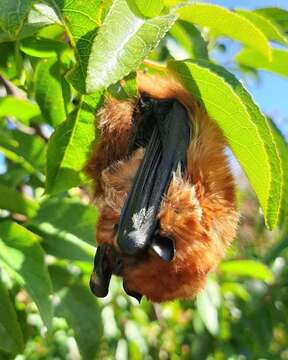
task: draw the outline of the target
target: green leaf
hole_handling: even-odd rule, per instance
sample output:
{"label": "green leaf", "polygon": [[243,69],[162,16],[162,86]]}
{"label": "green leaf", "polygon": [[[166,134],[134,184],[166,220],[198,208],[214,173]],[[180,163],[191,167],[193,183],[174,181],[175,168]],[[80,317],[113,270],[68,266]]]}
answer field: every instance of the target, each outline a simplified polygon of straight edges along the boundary
{"label": "green leaf", "polygon": [[281,219],[285,210],[282,206],[287,186],[285,182],[286,172],[280,155],[281,151],[274,137],[274,131],[267,120],[239,81],[225,69],[221,67],[202,60],[203,61],[169,62],[169,67],[194,97],[203,102],[208,113],[216,122],[222,130],[225,137],[234,154],[239,161],[249,180],[258,198],[264,213],[266,223],[269,228],[275,227]]}
{"label": "green leaf", "polygon": [[29,226],[35,231],[39,231],[43,240],[43,246],[46,252],[57,257],[71,260],[84,261],[92,263],[95,252],[95,241],[96,237],[95,230],[95,225],[97,221],[97,212],[95,208],[81,203],[79,201],[65,198],[63,199],[53,198],[43,202],[37,216],[30,221]]}
{"label": "green leaf", "polygon": [[13,117],[17,120],[25,124],[29,125],[30,121],[37,117],[41,114],[39,108],[37,104],[25,99],[21,99],[11,96],[6,96],[1,98],[0,99],[0,117]]}
{"label": "green leaf", "polygon": [[77,60],[77,66],[70,73],[68,78],[72,85],[82,93],[85,93],[85,81],[86,77],[88,60],[93,40],[100,24],[99,15],[101,0],[96,0],[90,1],[76,0],[72,1],[68,0],[48,0],[48,2],[55,11],[65,28],[66,32],[75,51]]}
{"label": "green leaf", "polygon": [[76,199],[52,197],[41,203],[41,206],[36,216],[30,221],[34,225],[40,225],[43,223],[49,223],[60,232],[65,232],[73,235],[89,244],[94,246],[96,237],[95,228],[95,224],[97,221],[97,211],[95,207],[84,204]]}
{"label": "green leaf", "polygon": [[[44,140],[34,134],[27,134],[23,132],[16,130],[10,130],[10,134],[14,140],[14,141],[10,146],[5,144],[0,144],[6,147],[8,151],[4,151],[6,156],[13,161],[20,164],[30,173],[36,173],[38,169],[39,171],[43,172],[45,168],[45,156],[46,144]],[[10,155],[8,152],[10,151]]]}
{"label": "green leaf", "polygon": [[1,10],[0,17],[0,26],[4,31],[8,33],[11,39],[16,39],[22,27],[34,0],[0,0],[0,6]]}
{"label": "green leaf", "polygon": [[147,20],[135,16],[128,6],[125,0],[115,0],[98,33],[95,38],[89,58],[86,83],[86,88],[87,92],[94,92],[104,88],[116,82],[135,70],[140,65],[142,61],[159,42],[175,21],[176,15],[169,15],[157,17]]}
{"label": "green leaf", "polygon": [[169,32],[175,39],[187,52],[190,58],[196,58],[208,59],[208,55],[207,44],[202,35],[200,31],[192,24],[188,22],[179,20],[172,27]]}
{"label": "green leaf", "polygon": [[258,69],[261,69],[276,73],[276,74],[288,77],[288,51],[277,49],[272,49],[272,61],[270,62],[260,54],[250,49],[243,49],[240,53],[236,55],[235,59],[241,64],[247,66]]}
{"label": "green leaf", "polygon": [[241,9],[237,9],[236,11],[239,15],[243,16],[249,20],[250,21],[263,32],[268,39],[279,42],[280,43],[286,45],[288,44],[288,40],[280,30],[273,22],[256,12]]}
{"label": "green leaf", "polygon": [[15,278],[27,291],[35,302],[38,308],[44,322],[49,329],[51,328],[52,314],[52,305],[49,297],[52,292],[52,287],[48,271],[44,261],[44,253],[39,244],[39,239],[37,236],[20,225],[11,221],[5,221],[0,224],[0,262],[4,269],[10,272]]}
{"label": "green leaf", "polygon": [[267,18],[274,22],[286,33],[288,33],[288,11],[284,9],[273,7],[270,7],[266,8],[259,8],[255,10],[256,13],[266,17]]}
{"label": "green leaf", "polygon": [[8,292],[5,287],[0,276],[0,349],[8,353],[16,354],[22,352],[24,348],[24,342],[22,332],[17,319],[17,315],[14,307],[10,299]]}
{"label": "green leaf", "polygon": [[[10,160],[14,163],[20,165],[23,170],[28,173],[26,175],[31,174],[37,178],[40,183],[43,183],[45,179],[43,173],[45,169],[45,156],[46,144],[43,139],[39,137],[34,135],[26,134],[17,130],[7,130],[6,140],[0,137],[0,151],[6,158]],[[7,142],[7,137],[8,135],[11,141]],[[25,174],[21,175],[21,181],[23,181],[23,177]]]}
{"label": "green leaf", "polygon": [[67,288],[67,277],[62,269],[54,267],[49,269],[52,278],[57,284],[58,289],[62,284],[62,289],[59,293],[59,302],[56,306],[56,312],[57,316],[64,317],[69,325],[74,330],[75,338],[84,360],[92,360],[99,358],[98,354],[103,332],[103,326],[101,318],[101,309],[97,302],[97,301],[88,288],[80,284],[70,285]]}
{"label": "green leaf", "polygon": [[242,16],[239,15],[220,6],[209,4],[196,3],[196,4],[185,5],[178,10],[177,11],[181,19],[203,27],[207,27],[212,30],[213,35],[227,36],[259,52],[269,60],[271,57],[271,51],[268,40],[261,30],[257,28],[254,24]]}
{"label": "green leaf", "polygon": [[[202,292],[197,296],[196,301],[197,309],[202,320],[205,325],[205,326],[210,333],[215,336],[218,334],[219,330],[219,324],[217,306],[218,308],[219,304],[215,303],[215,298],[213,297],[215,289],[211,292],[209,288],[210,286],[209,282],[208,284]],[[218,291],[217,296],[221,296],[219,294],[219,288]]]}
{"label": "green leaf", "polygon": [[38,207],[38,203],[31,198],[25,196],[14,189],[10,187],[4,185],[0,183],[0,208],[8,210],[12,212],[22,214],[31,217],[37,213]]}
{"label": "green leaf", "polygon": [[53,8],[45,4],[34,4],[33,7],[29,13],[28,18],[28,23],[34,23],[32,24],[40,23],[44,23],[48,25],[57,24],[61,25],[61,22],[57,15],[53,9]]}
{"label": "green leaf", "polygon": [[[2,77],[4,75],[6,79],[10,80],[16,77],[17,75],[17,71],[15,53],[15,43],[2,43],[1,45],[1,39],[0,41],[0,55],[1,53],[0,60],[0,72],[2,73]],[[1,32],[0,34],[0,39],[1,37]]]}
{"label": "green leaf", "polygon": [[[36,33],[43,28],[47,26],[47,23],[33,23],[29,24],[27,23],[26,25],[25,23],[21,29],[21,30],[17,36],[17,40],[26,39],[24,38],[30,37]],[[15,39],[10,37],[9,34],[0,31],[0,43],[5,42],[11,41],[15,41]]]}
{"label": "green leaf", "polygon": [[95,115],[98,108],[101,104],[102,98],[101,94],[98,93],[93,96],[82,96],[78,108],[70,114],[67,120],[57,128],[50,138],[47,153],[47,170],[46,189],[47,193],[52,194],[66,190],[79,185],[86,181],[86,177],[82,171],[91,149],[91,145],[95,139]]}
{"label": "green leaf", "polygon": [[132,11],[138,16],[143,17],[147,17],[149,18],[154,17],[160,15],[161,12],[164,6],[163,1],[161,0],[127,0],[127,2]]}
{"label": "green leaf", "polygon": [[108,93],[113,97],[119,100],[131,99],[132,98],[137,96],[137,90],[136,73],[131,73],[126,77],[122,80],[112,85],[108,88]]}
{"label": "green leaf", "polygon": [[273,136],[276,143],[277,143],[277,147],[280,154],[281,164],[283,168],[284,187],[283,190],[284,195],[282,200],[282,204],[281,206],[284,210],[280,216],[280,221],[278,222],[282,225],[283,225],[287,224],[288,208],[288,145],[285,140],[282,134],[275,124],[271,119],[267,118],[268,122],[269,120],[270,125],[273,129]]}
{"label": "green leaf", "polygon": [[[32,174],[36,176],[41,182],[42,180],[43,182],[44,178],[43,174],[39,173],[33,166],[20,155],[8,149],[0,143],[0,150],[1,154],[5,156],[6,158],[10,160],[16,164],[20,165],[24,170],[28,172],[28,174]],[[1,138],[0,141],[1,143]]]}
{"label": "green leaf", "polygon": [[245,288],[245,287],[240,284],[236,282],[225,282],[221,284],[221,290],[224,294],[227,293],[231,293],[235,296],[246,302],[247,302],[252,299],[251,298],[249,293]]}
{"label": "green leaf", "polygon": [[225,276],[229,276],[246,277],[254,279],[262,280],[268,282],[273,282],[273,274],[271,270],[266,266],[262,263],[257,261],[251,260],[231,260],[233,261],[228,261],[220,263],[219,269],[220,273]]}
{"label": "green leaf", "polygon": [[30,56],[42,58],[56,57],[58,54],[68,49],[69,49],[68,45],[62,42],[56,40],[37,37],[30,37],[32,38],[27,38],[21,42],[21,46],[20,47],[21,51]]}
{"label": "green leaf", "polygon": [[63,77],[61,65],[57,59],[52,58],[50,59],[44,59],[39,62],[36,68],[35,73],[35,97],[38,104],[42,112],[43,116],[50,125],[56,126],[65,120],[66,116],[65,105],[64,100],[62,83]]}

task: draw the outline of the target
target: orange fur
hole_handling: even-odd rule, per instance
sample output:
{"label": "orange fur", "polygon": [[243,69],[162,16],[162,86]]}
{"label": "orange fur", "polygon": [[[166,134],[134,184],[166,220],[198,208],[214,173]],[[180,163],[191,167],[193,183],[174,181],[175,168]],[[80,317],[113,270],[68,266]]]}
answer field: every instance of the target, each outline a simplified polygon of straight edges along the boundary
{"label": "orange fur", "polygon": [[[138,91],[157,99],[175,98],[187,108],[192,122],[192,138],[187,154],[187,171],[183,179],[178,171],[174,174],[166,195],[162,202],[159,214],[161,233],[174,239],[176,247],[176,255],[171,263],[164,262],[151,252],[144,261],[131,265],[125,265],[123,271],[123,279],[128,288],[146,296],[150,300],[158,302],[180,298],[193,297],[204,287],[208,272],[214,269],[224,255],[225,250],[235,236],[238,220],[238,215],[235,209],[234,190],[234,183],[225,153],[226,142],[219,129],[194,99],[175,80],[138,74]],[[103,136],[101,144],[97,146],[87,166],[87,171],[94,180],[95,186],[95,194],[102,199],[100,219],[97,228],[97,243],[110,243],[116,246],[114,225],[118,223],[121,209],[132,185],[134,177],[143,157],[145,149],[139,149],[132,154],[128,154],[128,142],[133,132],[132,121],[134,102],[120,102],[114,99],[108,99],[105,107],[100,114],[100,126]]]}

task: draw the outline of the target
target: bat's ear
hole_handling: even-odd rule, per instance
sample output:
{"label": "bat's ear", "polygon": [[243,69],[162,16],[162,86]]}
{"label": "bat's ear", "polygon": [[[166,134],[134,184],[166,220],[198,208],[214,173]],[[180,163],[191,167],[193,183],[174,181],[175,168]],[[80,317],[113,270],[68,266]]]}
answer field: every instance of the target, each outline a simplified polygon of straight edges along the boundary
{"label": "bat's ear", "polygon": [[166,237],[158,235],[152,239],[151,247],[154,251],[163,261],[167,262],[171,262],[173,260],[176,251],[174,242],[171,238]]}
{"label": "bat's ear", "polygon": [[106,245],[101,245],[97,247],[96,254],[94,260],[94,268],[90,280],[90,288],[94,295],[98,297],[105,297],[108,293],[109,289],[109,285],[112,274],[107,257],[106,252]]}

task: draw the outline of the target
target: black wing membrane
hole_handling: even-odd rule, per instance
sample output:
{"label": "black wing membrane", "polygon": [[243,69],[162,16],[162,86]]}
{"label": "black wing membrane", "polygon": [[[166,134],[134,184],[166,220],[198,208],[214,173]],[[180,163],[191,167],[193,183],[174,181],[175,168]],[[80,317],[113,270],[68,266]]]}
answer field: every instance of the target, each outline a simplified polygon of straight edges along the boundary
{"label": "black wing membrane", "polygon": [[[166,100],[153,100],[152,98],[148,113],[143,115],[143,121],[149,121],[149,129],[145,123],[140,124],[133,143],[137,144],[146,145],[145,154],[134,180],[133,185],[121,213],[117,240],[120,250],[125,254],[133,256],[141,255],[143,251],[150,247],[165,261],[171,261],[175,252],[173,241],[166,238],[162,238],[159,234],[155,237],[157,233],[158,221],[157,217],[163,196],[167,190],[173,174],[179,166],[183,172],[186,167],[186,162],[187,152],[190,141],[190,132],[191,132],[189,116],[184,106],[174,99]],[[145,128],[152,135],[148,138],[145,133]]]}

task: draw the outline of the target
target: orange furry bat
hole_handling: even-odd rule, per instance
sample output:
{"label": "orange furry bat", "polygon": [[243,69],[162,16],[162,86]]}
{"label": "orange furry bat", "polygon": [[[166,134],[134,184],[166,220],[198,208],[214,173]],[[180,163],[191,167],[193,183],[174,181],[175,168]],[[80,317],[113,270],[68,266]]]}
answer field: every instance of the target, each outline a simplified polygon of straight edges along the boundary
{"label": "orange furry bat", "polygon": [[[99,115],[102,140],[96,147],[85,169],[94,181],[94,194],[100,208],[100,217],[97,227],[97,236],[98,248],[90,284],[92,290],[96,296],[105,296],[108,292],[110,278],[112,274],[120,275],[123,279],[123,286],[128,294],[140,299],[142,294],[155,303],[180,298],[192,298],[204,287],[208,272],[214,269],[224,255],[225,250],[235,236],[238,218],[235,208],[234,183],[225,152],[226,142],[219,128],[208,116],[205,111],[176,81],[162,77],[138,74],[137,78],[139,95],[139,99],[120,101],[109,97]],[[157,166],[161,169],[156,174]]]}

